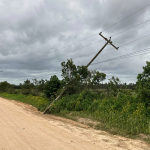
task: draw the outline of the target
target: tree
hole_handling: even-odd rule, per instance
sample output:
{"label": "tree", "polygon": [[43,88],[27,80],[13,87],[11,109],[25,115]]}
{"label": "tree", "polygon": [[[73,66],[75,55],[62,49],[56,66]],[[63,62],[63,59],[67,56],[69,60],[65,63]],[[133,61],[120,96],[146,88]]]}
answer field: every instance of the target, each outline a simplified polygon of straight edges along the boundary
{"label": "tree", "polygon": [[61,63],[62,69],[62,75],[61,75],[65,84],[65,87],[67,87],[67,91],[64,92],[70,95],[76,92],[77,90],[77,85],[76,87],[77,83],[77,68],[75,64],[74,64],[72,59],[68,59],[67,62],[63,62]]}
{"label": "tree", "polygon": [[2,81],[4,82],[0,82],[0,91],[3,92],[8,92],[10,88],[11,89],[12,89],[12,85],[6,81]]}
{"label": "tree", "polygon": [[47,81],[45,84],[45,90],[44,91],[47,97],[49,98],[53,96],[54,97],[56,97],[56,95],[55,95],[57,91],[60,87],[61,84],[60,81],[56,75],[52,76],[51,76],[50,81]]}
{"label": "tree", "polygon": [[32,92],[33,87],[34,89],[34,84],[29,81],[31,80],[26,79],[28,80],[23,81],[25,82],[23,83],[21,89],[22,87],[22,94],[27,95],[31,94]]}
{"label": "tree", "polygon": [[77,66],[77,70],[78,76],[79,81],[82,83],[86,80],[87,77],[91,75],[90,71],[88,70],[86,66]]}
{"label": "tree", "polygon": [[75,64],[74,64],[72,59],[68,59],[67,62],[63,62],[61,63],[62,69],[62,75],[61,75],[66,83],[67,83],[73,80],[71,79],[75,79],[77,76],[77,68]]}
{"label": "tree", "polygon": [[101,83],[100,82],[104,81],[106,78],[106,74],[105,73],[101,73],[98,71],[96,71],[92,78],[92,83],[93,85],[97,85]]}
{"label": "tree", "polygon": [[75,93],[81,90],[81,86],[83,85],[84,81],[90,73],[87,68],[86,66],[77,66],[74,64],[72,59],[68,59],[67,62],[63,62],[61,63],[62,67],[62,74],[63,80],[66,84],[65,86],[67,87],[67,91],[66,92],[70,95]]}
{"label": "tree", "polygon": [[113,95],[116,96],[117,96],[117,94],[119,91],[121,81],[120,81],[118,77],[115,78],[113,75],[112,78],[109,79],[109,81],[108,86],[110,90],[111,90]]}
{"label": "tree", "polygon": [[26,82],[25,80],[22,86],[23,89],[30,89],[34,87],[34,84],[30,82],[31,81],[27,79]]}
{"label": "tree", "polygon": [[146,61],[146,66],[144,66],[142,67],[144,71],[143,72],[143,73],[138,74],[137,79],[136,86],[137,84],[136,89],[136,90],[138,94],[138,99],[139,97],[141,101],[145,102],[145,103],[147,107],[150,106],[150,62]]}

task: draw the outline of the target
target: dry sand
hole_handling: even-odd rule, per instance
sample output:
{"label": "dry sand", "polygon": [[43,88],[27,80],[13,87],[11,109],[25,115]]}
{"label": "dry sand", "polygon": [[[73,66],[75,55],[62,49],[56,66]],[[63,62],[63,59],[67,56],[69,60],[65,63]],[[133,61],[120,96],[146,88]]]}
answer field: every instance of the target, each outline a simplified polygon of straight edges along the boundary
{"label": "dry sand", "polygon": [[95,130],[86,125],[81,124],[71,120],[51,115],[44,115],[35,108],[30,105],[15,101],[11,100],[7,100],[0,97],[0,150],[150,150],[150,147],[142,141],[130,139],[114,135],[109,134],[106,132],[98,130]]}

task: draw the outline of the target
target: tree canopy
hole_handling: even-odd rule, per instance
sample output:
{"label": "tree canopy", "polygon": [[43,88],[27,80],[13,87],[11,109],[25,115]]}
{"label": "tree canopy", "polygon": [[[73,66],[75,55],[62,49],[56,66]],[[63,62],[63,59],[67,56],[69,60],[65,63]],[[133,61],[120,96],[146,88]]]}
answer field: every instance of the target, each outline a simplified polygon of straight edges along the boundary
{"label": "tree canopy", "polygon": [[150,106],[150,62],[146,61],[146,66],[143,66],[143,72],[139,74],[138,73],[137,79],[137,83],[136,81],[137,87],[137,89],[136,87],[138,94],[138,98],[139,96],[140,100],[146,103],[146,106]]}

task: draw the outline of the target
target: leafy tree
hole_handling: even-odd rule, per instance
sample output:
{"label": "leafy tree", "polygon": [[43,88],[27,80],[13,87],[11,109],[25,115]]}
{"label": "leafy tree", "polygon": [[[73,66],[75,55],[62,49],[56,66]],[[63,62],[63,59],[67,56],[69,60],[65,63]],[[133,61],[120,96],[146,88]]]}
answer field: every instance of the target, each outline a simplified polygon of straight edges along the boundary
{"label": "leafy tree", "polygon": [[27,79],[26,82],[25,80],[22,86],[23,89],[30,89],[34,87],[34,84],[30,82],[31,81]]}
{"label": "leafy tree", "polygon": [[77,68],[75,64],[73,64],[73,60],[71,58],[69,61],[69,58],[67,62],[63,62],[61,63],[62,69],[62,75],[61,75],[66,83],[70,82],[71,80],[77,77]]}
{"label": "leafy tree", "polygon": [[82,84],[83,86],[84,81],[90,73],[87,68],[86,66],[77,66],[74,64],[72,59],[68,59],[67,62],[63,62],[61,63],[62,67],[62,73],[63,81],[67,84],[64,86],[67,86],[67,93],[70,95],[75,93],[79,91],[80,91]]}
{"label": "leafy tree", "polygon": [[6,81],[2,81],[4,82],[0,82],[0,91],[3,92],[8,92],[11,88],[12,90],[12,85]]}
{"label": "leafy tree", "polygon": [[61,86],[59,87],[63,88],[66,84],[65,80],[60,80],[60,84]]}
{"label": "leafy tree", "polygon": [[29,81],[31,80],[26,79],[28,80],[23,81],[25,82],[23,83],[21,89],[22,87],[22,94],[27,95],[32,94],[32,91],[34,87],[34,84]]}
{"label": "leafy tree", "polygon": [[69,60],[68,58],[67,62],[63,62],[61,63],[62,69],[62,75],[61,75],[65,84],[65,88],[67,85],[67,90],[68,91],[64,92],[70,95],[77,92],[78,90],[79,82],[78,83],[79,79],[79,76],[77,76],[77,68],[75,64],[73,63],[72,59]]}
{"label": "leafy tree", "polygon": [[88,70],[86,66],[77,66],[77,75],[79,76],[77,76],[80,82],[83,83],[86,79],[88,77],[91,75],[90,71]]}
{"label": "leafy tree", "polygon": [[145,102],[147,107],[150,106],[150,62],[146,61],[146,66],[144,66],[142,67],[144,71],[143,72],[143,73],[138,74],[137,79],[136,85],[137,85],[136,89],[138,94],[138,99],[139,97],[141,101]]}
{"label": "leafy tree", "polygon": [[56,75],[52,76],[51,76],[50,81],[47,81],[45,84],[45,90],[44,91],[47,97],[49,98],[53,96],[55,97],[57,95],[55,95],[57,91],[60,87],[61,84],[60,81]]}
{"label": "leafy tree", "polygon": [[105,73],[101,73],[98,71],[96,71],[92,78],[94,78],[92,80],[92,84],[95,85],[100,84],[100,82],[104,81],[106,78],[106,74]]}

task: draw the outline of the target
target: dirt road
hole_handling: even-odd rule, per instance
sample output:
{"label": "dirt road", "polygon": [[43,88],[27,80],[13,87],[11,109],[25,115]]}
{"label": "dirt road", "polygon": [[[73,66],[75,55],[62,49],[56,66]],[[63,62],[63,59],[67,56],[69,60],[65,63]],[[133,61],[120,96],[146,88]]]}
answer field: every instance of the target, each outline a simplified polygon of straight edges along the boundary
{"label": "dirt road", "polygon": [[50,115],[43,115],[39,112],[33,107],[29,105],[14,101],[7,100],[0,97],[0,150],[107,150],[122,150],[126,149],[131,150],[146,150],[150,149],[143,141],[129,139],[109,134],[105,132],[92,129],[85,125],[80,124],[70,120]]}

